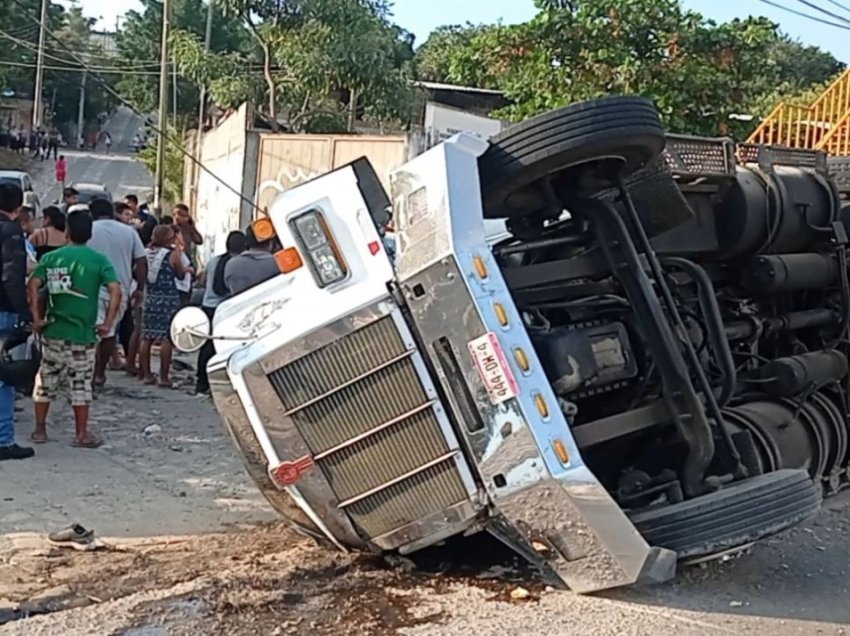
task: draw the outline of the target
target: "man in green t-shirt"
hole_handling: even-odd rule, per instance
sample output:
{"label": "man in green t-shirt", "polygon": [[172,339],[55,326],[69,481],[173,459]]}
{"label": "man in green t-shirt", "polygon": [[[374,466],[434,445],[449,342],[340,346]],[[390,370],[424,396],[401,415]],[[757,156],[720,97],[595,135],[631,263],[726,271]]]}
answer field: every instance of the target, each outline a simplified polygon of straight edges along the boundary
{"label": "man in green t-shirt", "polygon": [[[112,265],[106,256],[85,246],[92,234],[92,219],[86,210],[69,213],[66,225],[68,244],[43,256],[28,282],[29,302],[33,317],[33,329],[42,335],[42,357],[33,395],[36,422],[32,440],[39,444],[47,440],[46,419],[50,405],[62,384],[67,383],[70,393],[76,428],[74,446],[92,448],[99,447],[103,441],[87,430],[94,371],[94,358],[98,336],[108,335],[115,321],[121,301],[121,286]],[[110,298],[104,322],[97,325],[99,289],[103,286],[108,288]],[[45,283],[48,295],[46,316],[42,316],[37,293]]]}

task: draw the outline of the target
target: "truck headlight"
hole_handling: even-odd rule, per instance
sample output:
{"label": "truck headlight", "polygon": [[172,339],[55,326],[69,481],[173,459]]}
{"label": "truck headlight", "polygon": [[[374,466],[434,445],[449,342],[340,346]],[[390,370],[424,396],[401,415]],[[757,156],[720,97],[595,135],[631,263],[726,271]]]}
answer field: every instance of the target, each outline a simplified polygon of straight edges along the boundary
{"label": "truck headlight", "polygon": [[291,225],[293,232],[307,255],[312,266],[311,268],[320,287],[325,287],[344,279],[347,274],[347,268],[328,226],[320,211],[311,211],[292,220]]}

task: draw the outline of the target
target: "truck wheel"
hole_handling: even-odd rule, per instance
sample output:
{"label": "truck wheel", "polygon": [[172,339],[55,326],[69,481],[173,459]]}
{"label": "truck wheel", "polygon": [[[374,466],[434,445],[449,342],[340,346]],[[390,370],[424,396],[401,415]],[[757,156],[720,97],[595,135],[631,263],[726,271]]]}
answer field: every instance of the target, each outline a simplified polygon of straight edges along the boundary
{"label": "truck wheel", "polygon": [[651,101],[645,98],[617,96],[579,103],[545,113],[508,128],[490,140],[491,145],[479,158],[478,162],[485,218],[503,218],[538,212],[535,208],[547,201],[545,178],[572,168],[575,172],[575,186],[586,195],[611,186],[611,170],[587,170],[608,160],[616,160],[620,174],[629,175],[648,163],[664,149],[665,135],[656,109]]}
{"label": "truck wheel", "polygon": [[816,512],[820,505],[820,493],[805,470],[783,469],[738,482],[718,491],[677,504],[644,511],[630,515],[633,523],[650,545],[667,548],[676,551],[679,558],[704,556],[746,544],[794,525]]}

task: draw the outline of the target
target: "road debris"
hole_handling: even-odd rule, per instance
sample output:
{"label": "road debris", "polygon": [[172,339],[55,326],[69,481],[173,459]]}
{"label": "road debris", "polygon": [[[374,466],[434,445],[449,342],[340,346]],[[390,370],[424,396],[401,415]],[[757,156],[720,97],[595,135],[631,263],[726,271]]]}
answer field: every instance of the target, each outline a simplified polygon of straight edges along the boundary
{"label": "road debris", "polygon": [[157,424],[152,424],[145,427],[142,434],[146,437],[151,437],[162,432],[162,427]]}

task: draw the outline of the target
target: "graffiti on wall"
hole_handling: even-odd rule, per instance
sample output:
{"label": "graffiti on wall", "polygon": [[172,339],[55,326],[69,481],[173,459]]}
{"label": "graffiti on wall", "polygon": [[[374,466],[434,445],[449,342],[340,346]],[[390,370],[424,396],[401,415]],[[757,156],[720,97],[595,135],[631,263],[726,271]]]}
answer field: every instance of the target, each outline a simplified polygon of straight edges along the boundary
{"label": "graffiti on wall", "polygon": [[214,255],[224,253],[226,249],[226,238],[230,231],[239,229],[240,213],[240,199],[230,190],[217,181],[201,184],[206,187],[199,188],[198,212],[197,217],[199,230],[204,238],[204,242],[198,251],[198,258],[201,264],[207,263]]}
{"label": "graffiti on wall", "polygon": [[260,210],[264,210],[270,207],[277,195],[323,174],[328,170],[306,170],[300,166],[288,164],[282,167],[277,173],[274,178],[265,180],[260,183],[256,195],[256,204]]}

